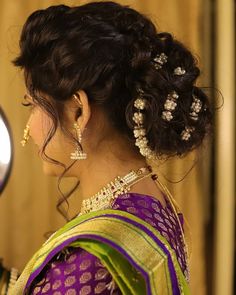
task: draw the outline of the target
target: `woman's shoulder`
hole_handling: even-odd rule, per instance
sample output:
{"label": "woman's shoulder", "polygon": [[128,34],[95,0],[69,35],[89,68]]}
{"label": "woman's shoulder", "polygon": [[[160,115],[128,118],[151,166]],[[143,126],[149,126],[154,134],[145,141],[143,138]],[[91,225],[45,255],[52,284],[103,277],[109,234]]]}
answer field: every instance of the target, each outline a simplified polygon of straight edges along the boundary
{"label": "woman's shoulder", "polygon": [[[56,294],[78,294],[78,289],[81,294],[88,294],[95,291],[95,294],[110,294],[112,288],[115,292],[112,294],[121,294],[120,290],[116,285],[109,271],[102,263],[100,259],[88,251],[79,247],[70,246],[60,251],[46,266],[38,277],[33,281],[30,294],[51,294],[52,290]],[[186,264],[181,237],[180,236],[179,224],[168,200],[166,198],[166,205],[164,205],[158,200],[151,196],[134,193],[127,193],[119,196],[113,204],[111,209],[126,212],[135,215],[136,220],[141,219],[150,225],[162,235],[168,242],[174,250],[182,270],[184,272],[186,268]],[[97,221],[99,219],[93,218],[91,220]]]}
{"label": "woman's shoulder", "polygon": [[159,232],[167,241],[175,252],[180,265],[182,270],[186,271],[187,266],[186,257],[184,251],[184,247],[180,225],[183,231],[183,216],[180,212],[176,215],[172,206],[167,196],[163,194],[165,205],[158,199],[153,196],[137,193],[126,193],[119,196],[112,205],[112,209],[124,211],[132,214],[146,222]]}
{"label": "woman's shoulder", "polygon": [[183,215],[179,211],[177,216],[167,196],[163,193],[163,199],[166,201],[163,203],[158,199],[153,196],[137,193],[131,193],[126,193],[118,196],[112,206],[112,209],[124,211],[128,212],[141,218],[146,221],[153,226],[156,226],[158,222],[167,222],[168,226],[172,227],[179,225],[179,221],[183,227]]}

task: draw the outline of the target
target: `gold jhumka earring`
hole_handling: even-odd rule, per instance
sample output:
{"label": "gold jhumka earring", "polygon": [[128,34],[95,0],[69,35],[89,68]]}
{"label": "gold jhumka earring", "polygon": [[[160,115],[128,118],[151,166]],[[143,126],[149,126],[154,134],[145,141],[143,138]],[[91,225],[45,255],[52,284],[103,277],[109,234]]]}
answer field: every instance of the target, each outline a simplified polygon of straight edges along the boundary
{"label": "gold jhumka earring", "polygon": [[24,130],[23,139],[21,141],[22,146],[24,147],[27,143],[30,137],[30,133],[29,135],[30,131],[30,127],[29,124],[27,124]]}
{"label": "gold jhumka earring", "polygon": [[[79,145],[77,145],[76,149],[73,153],[72,151],[70,158],[73,160],[83,160],[87,158],[87,154],[83,151]],[[76,123],[74,123],[74,129],[75,129],[79,144],[80,143],[82,142],[82,136],[80,128],[78,124]]]}

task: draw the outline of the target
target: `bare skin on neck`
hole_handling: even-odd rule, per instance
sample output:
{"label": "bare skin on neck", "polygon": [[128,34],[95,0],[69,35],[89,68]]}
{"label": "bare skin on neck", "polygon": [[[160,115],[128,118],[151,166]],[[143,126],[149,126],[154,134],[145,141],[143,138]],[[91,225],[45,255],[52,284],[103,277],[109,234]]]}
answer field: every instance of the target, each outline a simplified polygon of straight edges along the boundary
{"label": "bare skin on neck", "polygon": [[[105,142],[102,149],[102,147],[92,154],[88,154],[88,159],[83,161],[78,161],[76,165],[81,167],[77,171],[78,179],[80,180],[79,193],[81,199],[85,199],[95,194],[100,191],[102,187],[103,187],[118,176],[123,176],[127,174],[132,170],[136,170],[147,165],[147,164],[144,158],[131,151],[127,148],[127,143],[121,141]],[[150,176],[141,180],[132,186],[130,192],[134,192],[153,196],[160,200],[164,205],[165,203],[159,189]]]}
{"label": "bare skin on neck", "polygon": [[[76,163],[71,169],[71,173],[77,176],[80,181],[79,190],[79,195],[81,200],[88,198],[99,192],[102,188],[116,177],[128,174],[131,170],[135,170],[147,166],[146,159],[140,154],[133,141],[132,142],[125,136],[117,132],[111,125],[109,121],[104,115],[102,111],[98,109],[88,110],[88,105],[86,99],[83,94],[79,96],[83,105],[83,115],[77,121],[82,129],[82,145],[84,150],[87,154],[87,159],[78,161]],[[165,201],[158,187],[150,177],[141,180],[132,186],[130,192],[134,192],[153,196],[161,201],[164,206]],[[86,113],[90,115],[86,117]]]}

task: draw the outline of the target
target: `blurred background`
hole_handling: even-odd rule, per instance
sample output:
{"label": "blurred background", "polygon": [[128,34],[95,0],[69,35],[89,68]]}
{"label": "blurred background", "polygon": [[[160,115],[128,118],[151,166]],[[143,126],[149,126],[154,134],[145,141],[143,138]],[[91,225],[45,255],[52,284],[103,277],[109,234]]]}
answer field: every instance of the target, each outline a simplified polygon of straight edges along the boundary
{"label": "blurred background", "polygon": [[[215,132],[213,138],[206,140],[202,148],[183,159],[173,159],[157,167],[157,171],[173,194],[186,217],[190,226],[192,239],[191,272],[191,286],[192,294],[197,295],[213,294],[220,295],[235,295],[235,183],[235,39],[235,0],[171,0],[167,1],[159,0],[116,1],[116,2],[132,6],[152,18],[159,31],[168,31],[190,48],[198,60],[202,73],[198,85],[204,87],[217,109],[215,117]],[[8,120],[13,140],[13,153],[14,159],[10,178],[0,198],[0,255],[4,260],[4,264],[9,267],[13,266],[21,270],[32,255],[40,246],[45,239],[45,233],[58,228],[65,222],[55,209],[59,194],[57,190],[57,180],[44,175],[41,168],[41,164],[34,146],[29,144],[23,149],[20,144],[29,113],[20,105],[25,91],[22,74],[12,66],[11,62],[18,53],[19,34],[28,15],[34,10],[57,4],[81,5],[89,1],[9,0],[0,0],[0,106],[3,110]],[[79,201],[75,192],[70,207],[71,211]],[[4,145],[2,138],[0,138],[0,153]],[[194,169],[188,172],[194,164]],[[71,185],[67,183],[65,189]]]}

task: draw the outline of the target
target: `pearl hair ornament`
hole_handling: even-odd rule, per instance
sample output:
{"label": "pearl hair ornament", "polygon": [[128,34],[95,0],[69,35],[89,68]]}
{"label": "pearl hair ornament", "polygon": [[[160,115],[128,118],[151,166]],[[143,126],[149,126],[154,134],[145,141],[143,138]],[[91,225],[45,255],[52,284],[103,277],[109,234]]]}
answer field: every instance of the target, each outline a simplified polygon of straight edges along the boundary
{"label": "pearl hair ornament", "polygon": [[193,96],[193,103],[192,101],[190,116],[192,120],[197,121],[198,119],[198,115],[202,108],[202,102],[195,96]]}
{"label": "pearl hair ornament", "polygon": [[[202,101],[201,103],[200,99],[193,95],[193,101],[191,105],[191,111],[189,115],[192,120],[197,121],[198,119],[198,115],[202,108]],[[186,126],[184,130],[182,131],[181,136],[182,140],[187,141],[190,139],[192,133],[195,129],[195,127]]]}
{"label": "pearl hair ornament", "polygon": [[188,141],[190,139],[192,132],[196,129],[193,127],[186,126],[184,130],[182,131],[181,135],[181,139],[184,141]]}
{"label": "pearl hair ornament", "polygon": [[152,62],[157,70],[161,69],[164,64],[167,63],[168,58],[166,54],[164,53],[160,53],[162,54],[159,54],[154,58]]}
{"label": "pearl hair ornament", "polygon": [[185,74],[186,72],[186,70],[180,67],[178,67],[174,69],[174,75],[176,75],[180,76]]}
{"label": "pearl hair ornament", "polygon": [[142,155],[148,159],[156,159],[156,155],[155,154],[148,146],[148,140],[146,137],[146,131],[143,125],[144,121],[144,114],[140,112],[144,110],[145,110],[147,101],[142,97],[143,93],[144,93],[142,89],[138,89],[139,96],[134,102],[134,107],[138,110],[133,114],[133,118],[132,118],[136,125],[134,128],[133,132],[135,139],[136,137],[135,145],[139,148],[141,155]]}
{"label": "pearl hair ornament", "polygon": [[[141,154],[148,159],[157,159],[156,154],[148,146],[148,140],[146,137],[146,131],[143,124],[145,117],[141,111],[145,111],[146,107],[147,100],[143,98],[144,92],[140,87],[137,90],[139,96],[134,102],[134,108],[138,110],[134,112],[132,120],[137,124],[134,127],[133,133],[135,138],[135,144],[139,149]],[[167,98],[164,104],[164,110],[162,113],[162,119],[168,122],[173,119],[173,111],[176,109],[179,96],[177,92],[173,90],[172,92],[167,95]],[[160,70],[164,64],[168,62],[168,58],[166,54],[162,52],[155,57],[152,61],[156,69],[156,70]],[[182,131],[181,135],[181,139],[187,141],[191,136],[191,132],[194,132],[194,127],[190,127],[186,126],[184,130]],[[199,101],[195,100],[191,107],[191,111],[190,116],[194,117],[198,112],[199,108]],[[186,70],[179,66],[174,69],[174,74],[180,76],[185,74]]]}
{"label": "pearl hair ornament", "polygon": [[167,98],[164,105],[164,111],[162,113],[162,119],[164,119],[166,121],[171,121],[173,118],[172,112],[174,111],[177,105],[177,100],[179,97],[179,96],[176,91],[173,91],[167,95]]}

